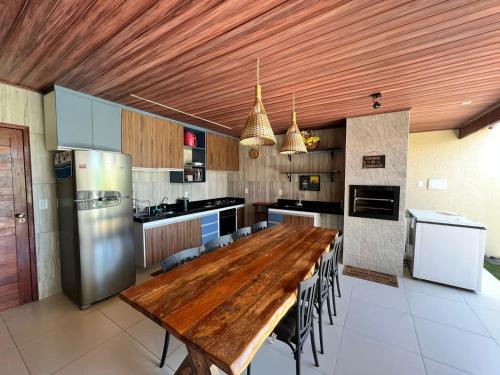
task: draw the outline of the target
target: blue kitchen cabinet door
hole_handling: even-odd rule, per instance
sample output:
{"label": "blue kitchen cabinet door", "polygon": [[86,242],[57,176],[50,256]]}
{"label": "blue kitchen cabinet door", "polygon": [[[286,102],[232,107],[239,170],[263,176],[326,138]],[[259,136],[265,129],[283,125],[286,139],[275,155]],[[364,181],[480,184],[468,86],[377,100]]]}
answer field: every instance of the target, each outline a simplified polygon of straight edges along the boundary
{"label": "blue kitchen cabinet door", "polygon": [[270,227],[274,225],[279,224],[283,222],[283,214],[271,212],[269,212],[268,215],[268,226]]}
{"label": "blue kitchen cabinet door", "polygon": [[93,145],[92,132],[92,106],[90,98],[84,96],[80,96],[61,91],[56,91],[57,135],[57,143],[59,147],[72,148],[92,149]]}
{"label": "blue kitchen cabinet door", "polygon": [[121,152],[121,109],[117,106],[112,105],[93,100],[92,103],[92,129],[93,149],[98,150]]}

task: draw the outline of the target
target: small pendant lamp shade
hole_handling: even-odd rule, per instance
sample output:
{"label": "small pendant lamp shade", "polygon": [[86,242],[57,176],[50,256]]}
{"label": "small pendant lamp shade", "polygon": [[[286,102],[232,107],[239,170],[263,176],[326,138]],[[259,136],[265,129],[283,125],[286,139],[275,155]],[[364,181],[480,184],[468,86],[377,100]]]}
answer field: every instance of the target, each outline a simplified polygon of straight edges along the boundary
{"label": "small pendant lamp shade", "polygon": [[240,144],[246,146],[268,146],[276,144],[276,140],[262,101],[261,87],[259,83],[259,60],[257,60],[257,82],[255,94],[255,101],[240,138]]}
{"label": "small pendant lamp shade", "polygon": [[306,153],[307,151],[306,147],[301,134],[299,128],[297,124],[295,108],[295,95],[293,99],[292,122],[291,125],[287,131],[283,142],[281,147],[280,154],[289,154]]}

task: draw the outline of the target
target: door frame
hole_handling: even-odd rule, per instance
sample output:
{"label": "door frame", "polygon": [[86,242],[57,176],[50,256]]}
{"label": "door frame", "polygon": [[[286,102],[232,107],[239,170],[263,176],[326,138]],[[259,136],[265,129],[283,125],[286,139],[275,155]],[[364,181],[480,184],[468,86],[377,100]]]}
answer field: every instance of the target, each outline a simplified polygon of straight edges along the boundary
{"label": "door frame", "polygon": [[26,126],[16,125],[0,122],[0,128],[19,130],[22,132],[24,161],[25,181],[27,216],[29,247],[31,296],[30,301],[34,301],[38,300],[38,288],[37,269],[36,254],[35,235],[34,216],[33,205],[32,182],[31,162],[30,153],[30,146],[29,127]]}

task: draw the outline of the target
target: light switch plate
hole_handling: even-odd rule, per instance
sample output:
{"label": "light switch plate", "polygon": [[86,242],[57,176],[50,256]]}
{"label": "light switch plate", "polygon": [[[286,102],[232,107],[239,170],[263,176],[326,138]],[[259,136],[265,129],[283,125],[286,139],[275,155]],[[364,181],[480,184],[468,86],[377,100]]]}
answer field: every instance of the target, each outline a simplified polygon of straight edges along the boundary
{"label": "light switch plate", "polygon": [[47,199],[40,199],[39,202],[39,208],[40,210],[44,210],[48,209],[48,203]]}
{"label": "light switch plate", "polygon": [[281,189],[278,191],[278,195],[281,196],[283,195],[283,191]]}
{"label": "light switch plate", "polygon": [[249,192],[248,188],[245,188],[244,190],[245,194],[248,194]]}
{"label": "light switch plate", "polygon": [[428,190],[446,190],[447,186],[447,180],[442,178],[429,178],[428,181]]}
{"label": "light switch plate", "polygon": [[421,188],[424,186],[424,182],[421,180],[419,180],[417,184],[418,187]]}

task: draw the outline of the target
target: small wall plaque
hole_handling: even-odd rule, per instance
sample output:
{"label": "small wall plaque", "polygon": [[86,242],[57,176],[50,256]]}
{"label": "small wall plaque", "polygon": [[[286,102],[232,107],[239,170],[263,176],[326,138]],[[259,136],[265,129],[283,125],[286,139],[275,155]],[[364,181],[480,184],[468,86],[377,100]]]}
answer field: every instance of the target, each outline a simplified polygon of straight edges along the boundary
{"label": "small wall plaque", "polygon": [[385,155],[371,155],[367,156],[363,156],[363,168],[369,168],[367,169],[374,168],[385,168]]}
{"label": "small wall plaque", "polygon": [[320,175],[302,176],[303,175],[299,176],[299,190],[308,191],[320,191]]}

